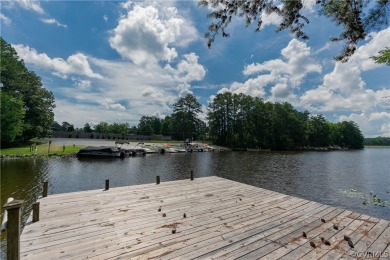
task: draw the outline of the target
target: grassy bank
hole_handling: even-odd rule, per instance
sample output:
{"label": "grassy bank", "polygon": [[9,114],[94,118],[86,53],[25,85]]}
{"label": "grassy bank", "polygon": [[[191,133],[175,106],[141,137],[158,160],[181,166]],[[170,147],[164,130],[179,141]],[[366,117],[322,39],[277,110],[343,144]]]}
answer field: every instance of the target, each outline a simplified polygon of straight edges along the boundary
{"label": "grassy bank", "polygon": [[[49,149],[49,138],[43,139],[33,139],[29,142],[37,145],[32,147],[28,144],[27,144],[16,147],[10,148],[0,149],[0,155],[3,157],[14,157],[37,156],[49,156],[56,155],[60,156],[65,155],[69,155],[77,152],[81,149],[86,147],[87,145],[76,144],[79,139],[74,139],[74,144],[60,144],[53,139],[53,143],[51,144]],[[153,144],[161,145],[164,144],[182,144],[182,141],[168,141],[146,140],[133,140],[129,141],[119,140],[108,140],[100,139],[100,141],[108,141],[112,141],[112,146],[115,146],[115,141],[122,142],[130,142],[135,145],[138,143]],[[99,141],[97,138],[96,141]]]}
{"label": "grassy bank", "polygon": [[85,147],[86,146],[62,145],[57,145],[51,144],[49,150],[49,144],[47,143],[40,143],[42,144],[38,144],[34,147],[29,146],[31,145],[19,146],[21,147],[11,148],[1,149],[0,152],[1,155],[10,156],[34,156],[55,155],[67,155],[72,154],[79,151],[81,149]]}

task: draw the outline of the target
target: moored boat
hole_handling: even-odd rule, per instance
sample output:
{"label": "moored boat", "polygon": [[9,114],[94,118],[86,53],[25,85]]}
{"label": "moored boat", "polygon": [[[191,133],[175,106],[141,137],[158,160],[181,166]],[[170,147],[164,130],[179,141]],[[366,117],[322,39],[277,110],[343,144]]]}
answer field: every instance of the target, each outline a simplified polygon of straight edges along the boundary
{"label": "moored boat", "polygon": [[117,158],[123,156],[124,158],[125,153],[118,148],[116,147],[106,147],[108,146],[94,147],[90,146],[80,150],[77,154],[78,157],[88,157],[107,158]]}

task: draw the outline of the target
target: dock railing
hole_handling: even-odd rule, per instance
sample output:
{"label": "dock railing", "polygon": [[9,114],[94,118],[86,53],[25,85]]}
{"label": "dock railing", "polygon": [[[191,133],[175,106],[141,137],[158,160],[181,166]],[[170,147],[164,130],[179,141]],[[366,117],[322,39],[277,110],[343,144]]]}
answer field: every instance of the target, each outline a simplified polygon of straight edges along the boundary
{"label": "dock railing", "polygon": [[7,260],[20,260],[20,242],[21,220],[21,212],[24,200],[14,200],[13,198],[9,198],[6,203],[3,207],[5,210],[2,223],[2,232],[7,231]]}
{"label": "dock railing", "polygon": [[[15,200],[13,197],[8,198],[6,204],[2,207],[5,209],[2,221],[1,232],[6,232],[7,240],[7,249],[6,253],[7,257],[7,260],[20,260],[20,245],[21,223],[21,214],[23,207],[24,200]],[[32,222],[36,222],[39,221],[39,210],[40,202],[34,202],[32,206]],[[43,197],[47,197],[48,193],[48,183],[46,180],[43,184]]]}

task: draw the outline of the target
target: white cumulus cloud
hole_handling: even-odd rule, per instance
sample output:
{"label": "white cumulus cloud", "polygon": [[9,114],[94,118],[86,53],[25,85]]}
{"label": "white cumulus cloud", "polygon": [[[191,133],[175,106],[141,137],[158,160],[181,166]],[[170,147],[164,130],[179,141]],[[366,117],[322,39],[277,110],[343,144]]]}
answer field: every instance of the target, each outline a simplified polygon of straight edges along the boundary
{"label": "white cumulus cloud", "polygon": [[[386,66],[374,63],[370,57],[376,55],[378,51],[388,46],[388,40],[390,33],[390,27],[377,33],[373,33],[371,41],[359,47],[353,56],[345,63],[335,63],[333,71],[325,75],[322,84],[316,88],[306,91],[300,98],[300,102],[301,106],[311,111],[323,113],[326,112],[337,111],[341,114],[338,118],[339,121],[355,121],[367,136],[382,135],[390,135],[384,131],[389,120],[390,114],[388,110],[390,101],[385,97],[390,96],[390,89],[375,90],[365,82],[362,76],[362,72],[376,68],[380,66]],[[378,133],[378,128],[382,128],[381,133]]]}
{"label": "white cumulus cloud", "polygon": [[165,70],[173,75],[176,80],[183,82],[188,82],[196,80],[198,80],[198,81],[203,79],[206,73],[205,69],[202,65],[198,63],[198,59],[199,57],[194,53],[189,53],[191,54],[187,54],[183,55],[184,59],[178,62],[177,67],[176,69],[171,67],[169,64],[165,66]]}
{"label": "white cumulus cloud", "polygon": [[335,63],[334,70],[324,76],[323,84],[313,89],[306,92],[301,98],[302,105],[308,109],[323,112],[336,110],[351,111],[359,111],[373,109],[381,106],[383,102],[383,97],[387,95],[388,90],[382,90],[374,91],[367,86],[361,75],[363,71],[371,69],[375,67],[384,65],[373,64],[371,57],[377,53],[380,49],[384,49],[388,43],[384,38],[390,33],[390,27],[373,35],[373,39],[366,44],[358,48],[355,54],[351,57],[349,61],[345,63]]}
{"label": "white cumulus cloud", "polygon": [[118,26],[113,30],[113,34],[109,40],[111,47],[117,51],[121,56],[132,61],[137,64],[143,64],[156,63],[160,61],[165,61],[169,62],[178,56],[176,49],[170,45],[179,44],[185,45],[194,40],[192,35],[196,34],[196,29],[187,21],[179,15],[178,10],[174,7],[159,6],[160,8],[151,5],[147,6],[129,4],[129,1],[123,6],[131,10],[119,20]]}
{"label": "white cumulus cloud", "polygon": [[18,53],[19,57],[29,64],[33,64],[33,65],[45,70],[51,71],[55,75],[65,78],[70,74],[83,75],[92,78],[96,78],[100,79],[103,77],[99,74],[93,72],[88,61],[88,57],[80,52],[70,56],[65,60],[61,58],[51,58],[45,53],[39,53],[34,49],[24,45],[16,44],[18,45],[12,45]]}
{"label": "white cumulus cloud", "polygon": [[127,109],[124,106],[119,103],[115,103],[113,100],[109,99],[104,99],[99,102],[100,105],[105,108],[111,110],[115,110],[124,111]]}
{"label": "white cumulus cloud", "polygon": [[265,89],[267,86],[271,87],[269,99],[273,101],[292,101],[296,96],[293,92],[294,88],[299,87],[304,77],[311,73],[321,73],[322,69],[320,65],[311,58],[310,53],[310,49],[306,44],[295,39],[292,39],[286,47],[280,51],[283,59],[277,59],[266,61],[262,63],[252,63],[244,67],[243,74],[250,77],[250,78],[243,83],[235,82],[227,89],[220,90],[222,91],[230,91],[234,93],[242,93],[253,96],[266,97],[267,93]]}

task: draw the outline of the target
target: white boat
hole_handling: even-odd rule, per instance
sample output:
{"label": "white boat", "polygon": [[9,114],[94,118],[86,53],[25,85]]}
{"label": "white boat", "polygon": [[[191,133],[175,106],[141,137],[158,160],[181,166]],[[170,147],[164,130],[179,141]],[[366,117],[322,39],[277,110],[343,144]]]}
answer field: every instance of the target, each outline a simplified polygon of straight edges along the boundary
{"label": "white boat", "polygon": [[177,150],[174,148],[168,148],[166,151],[169,153],[177,153]]}
{"label": "white boat", "polygon": [[187,150],[183,148],[178,148],[180,149],[176,149],[176,152],[180,153],[184,153],[188,151]]}

